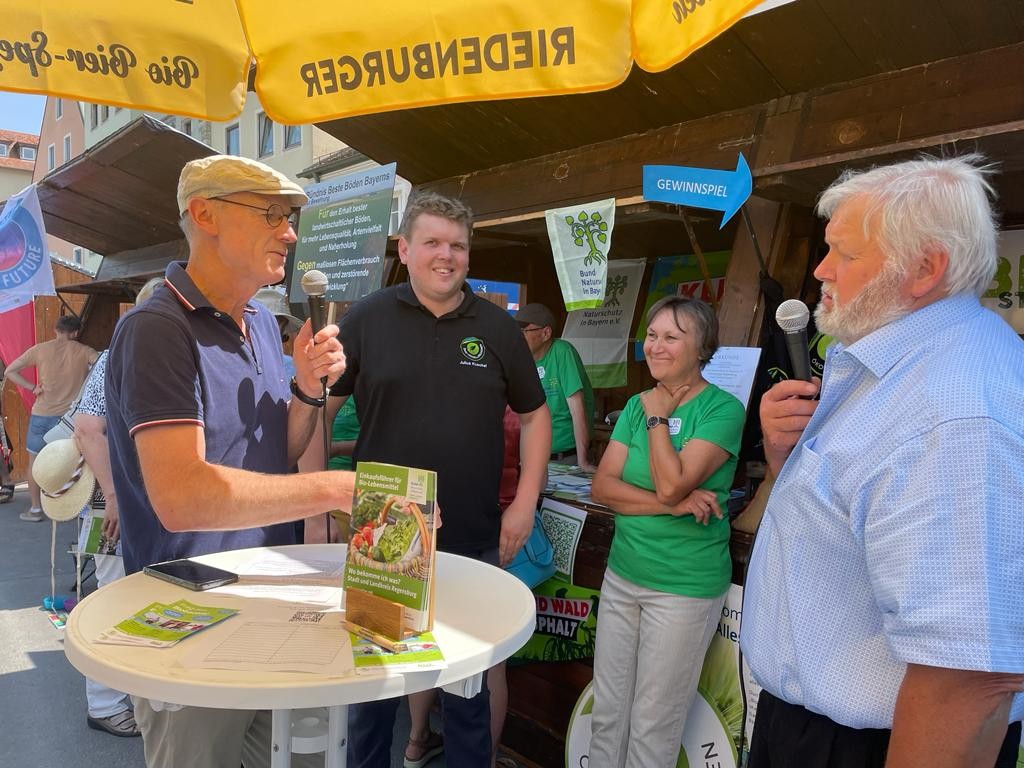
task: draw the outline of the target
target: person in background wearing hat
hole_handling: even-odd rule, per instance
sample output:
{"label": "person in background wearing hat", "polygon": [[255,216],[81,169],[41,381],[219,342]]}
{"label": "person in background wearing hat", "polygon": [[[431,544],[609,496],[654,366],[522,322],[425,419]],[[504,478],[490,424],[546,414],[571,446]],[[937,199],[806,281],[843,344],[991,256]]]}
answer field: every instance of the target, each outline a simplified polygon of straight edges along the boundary
{"label": "person in background wearing hat", "polygon": [[273,313],[278,325],[280,333],[286,370],[289,378],[295,375],[295,369],[292,355],[294,340],[303,323],[291,314],[287,299],[283,291],[277,288],[268,286],[260,289],[253,298]]}
{"label": "person in background wearing hat", "polygon": [[[97,586],[101,588],[125,575],[120,537],[117,497],[113,482],[106,432],[106,413],[105,380],[108,352],[102,351],[83,385],[78,408],[75,414],[74,439],[87,467],[92,471],[99,491],[81,513],[83,517],[93,514],[93,509],[103,509],[102,536],[105,542],[116,547],[115,554],[97,553],[93,555]],[[122,737],[135,737],[140,735],[127,695],[86,677],[87,727]],[[163,281],[162,276],[149,279],[136,296],[136,305],[143,303]],[[82,525],[79,543],[79,552],[85,548],[85,536],[89,528]]]}
{"label": "person in background wearing hat", "polygon": [[[295,242],[294,214],[308,198],[295,183],[261,163],[234,156],[213,156],[186,163],[179,180],[177,200],[189,252],[188,264],[170,263],[161,289],[122,318],[114,331],[107,368],[107,430],[127,573],[133,573],[154,562],[226,550],[296,543],[294,521],[335,509],[351,510],[354,475],[342,471],[286,475],[308,443],[323,404],[321,377],[332,383],[344,369],[344,355],[333,324],[313,334],[307,322],[295,337],[295,376],[289,380],[283,361],[278,325],[271,313],[252,298],[262,286],[283,281],[288,247]],[[267,766],[270,758],[270,713],[191,707],[158,710],[148,700],[133,698],[149,768]],[[322,765],[322,757],[295,755],[292,766]]]}
{"label": "person in background wearing hat", "polygon": [[[409,282],[379,290],[355,303],[341,321],[349,367],[330,393],[336,405],[355,393],[361,427],[354,454],[355,461],[379,461],[436,470],[444,526],[438,530],[438,549],[498,565],[510,562],[531,533],[538,497],[543,488],[550,445],[550,418],[529,352],[516,325],[504,310],[474,295],[464,282],[468,273],[472,214],[462,202],[428,192],[411,197],[400,229],[398,253],[409,274]],[[457,768],[490,768],[491,744],[487,685],[470,700],[442,691],[446,763]],[[390,750],[398,699],[350,706],[349,765],[353,768],[390,768]],[[502,514],[498,503],[504,448],[503,415],[507,404],[519,413],[522,425],[522,469],[514,500]],[[406,764],[423,765],[424,755],[439,748],[439,740],[424,723],[412,733],[406,751]],[[411,698],[422,704],[431,694]]]}
{"label": "person in background wearing hat", "polygon": [[593,389],[579,354],[570,342],[554,337],[555,317],[548,307],[539,303],[530,303],[523,306],[515,316],[534,358],[552,420],[552,447],[551,461],[579,466],[586,471],[595,471],[596,467],[590,462],[589,451],[595,413]]}
{"label": "person in background wearing hat", "polygon": [[[56,339],[33,345],[7,366],[5,376],[21,388],[31,392],[35,397],[26,437],[29,475],[28,482],[32,507],[19,515],[21,520],[36,522],[43,520],[43,512],[40,505],[40,492],[32,471],[33,460],[45,444],[44,435],[54,427],[76,398],[87,375],[98,354],[93,348],[75,341],[82,327],[80,319],[72,315],[63,315],[56,321]],[[17,372],[29,367],[36,367],[37,384],[33,384]]]}

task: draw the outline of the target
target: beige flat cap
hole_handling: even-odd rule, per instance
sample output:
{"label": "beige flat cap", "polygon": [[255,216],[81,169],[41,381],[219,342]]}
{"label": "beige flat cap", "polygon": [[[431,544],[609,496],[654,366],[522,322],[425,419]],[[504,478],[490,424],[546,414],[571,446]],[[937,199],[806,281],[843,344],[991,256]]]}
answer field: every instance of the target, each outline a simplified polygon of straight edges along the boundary
{"label": "beige flat cap", "polygon": [[180,175],[177,191],[179,215],[183,214],[189,201],[194,198],[216,198],[240,192],[247,192],[285,197],[290,207],[300,207],[308,202],[308,197],[299,185],[271,167],[251,159],[232,155],[213,155],[186,163]]}

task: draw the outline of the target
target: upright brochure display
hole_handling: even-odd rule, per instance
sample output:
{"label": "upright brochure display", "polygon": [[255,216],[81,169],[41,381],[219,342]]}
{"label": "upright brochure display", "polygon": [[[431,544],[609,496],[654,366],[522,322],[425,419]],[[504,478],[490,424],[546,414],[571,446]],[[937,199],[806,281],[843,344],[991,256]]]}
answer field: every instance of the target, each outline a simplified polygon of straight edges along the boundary
{"label": "upright brochure display", "polygon": [[344,583],[347,620],[392,639],[398,640],[432,630],[434,603],[434,576],[436,557],[435,509],[436,505],[436,472],[381,463],[360,462],[357,469],[349,543]]}

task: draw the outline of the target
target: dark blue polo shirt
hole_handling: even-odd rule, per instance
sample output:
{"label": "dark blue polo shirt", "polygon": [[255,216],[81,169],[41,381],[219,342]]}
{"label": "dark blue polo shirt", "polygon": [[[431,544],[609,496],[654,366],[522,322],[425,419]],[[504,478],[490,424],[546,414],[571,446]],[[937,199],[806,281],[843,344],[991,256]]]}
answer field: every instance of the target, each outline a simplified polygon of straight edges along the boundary
{"label": "dark blue polo shirt", "polygon": [[[211,306],[179,263],[170,264],[164,281],[151,298],[119,320],[111,343],[106,381],[107,431],[118,502],[126,572],[132,573],[153,562],[226,550],[296,543],[293,523],[235,531],[171,533],[160,524],[145,491],[133,438],[139,430],[162,424],[189,423],[203,428],[208,463],[272,474],[287,473],[287,403],[290,398],[289,379],[284,366],[278,325],[270,311],[253,301],[245,308],[248,340],[231,317]],[[200,494],[194,501],[198,507],[206,503]]]}
{"label": "dark blue polo shirt", "polygon": [[347,371],[332,389],[332,395],[355,394],[360,430],[354,454],[355,461],[376,461],[435,470],[438,474],[438,493],[444,524],[438,532],[439,548],[449,551],[472,552],[497,546],[500,532],[499,488],[504,454],[503,419],[506,403],[519,413],[530,413],[546,401],[533,359],[517,323],[502,309],[477,297],[464,287],[463,301],[456,310],[438,318],[420,304],[408,282],[373,293],[356,303],[341,321],[341,336],[347,360]]}

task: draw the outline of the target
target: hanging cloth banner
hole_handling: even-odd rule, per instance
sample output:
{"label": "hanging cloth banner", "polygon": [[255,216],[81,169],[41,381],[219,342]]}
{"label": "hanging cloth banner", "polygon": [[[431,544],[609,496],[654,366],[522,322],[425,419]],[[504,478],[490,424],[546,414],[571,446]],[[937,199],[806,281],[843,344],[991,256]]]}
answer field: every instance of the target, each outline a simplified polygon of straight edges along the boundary
{"label": "hanging cloth banner", "polygon": [[546,211],[545,217],[556,270],[566,309],[571,311],[602,306],[605,296],[607,260],[611,245],[615,213],[615,198]]}
{"label": "hanging cloth banner", "polygon": [[623,259],[609,262],[607,296],[601,308],[569,312],[562,337],[573,344],[580,354],[594,389],[625,386],[627,382],[626,362],[632,322],[646,263],[644,259]]}
{"label": "hanging cloth banner", "polygon": [[394,0],[388,3],[346,3],[342,12],[335,0],[306,0],[300,13],[281,13],[278,5],[261,0],[239,0],[245,29],[258,64],[255,86],[262,105],[277,122],[302,123],[390,110],[477,100],[588,92],[612,87],[624,81],[632,65],[629,29],[630,0],[520,0],[498,3],[457,0]]}
{"label": "hanging cloth banner", "polygon": [[35,295],[56,295],[43,222],[35,185],[31,185],[9,199],[0,216],[0,312],[5,312],[30,303]]}

